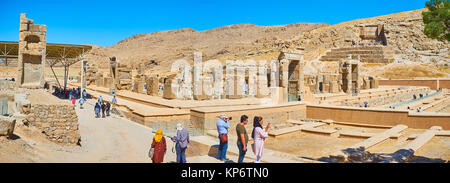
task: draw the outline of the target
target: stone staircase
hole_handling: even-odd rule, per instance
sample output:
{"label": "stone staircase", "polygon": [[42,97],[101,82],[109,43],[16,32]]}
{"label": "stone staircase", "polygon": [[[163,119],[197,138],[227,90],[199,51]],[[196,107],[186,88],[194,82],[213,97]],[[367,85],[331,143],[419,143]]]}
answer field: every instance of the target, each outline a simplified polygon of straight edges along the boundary
{"label": "stone staircase", "polygon": [[393,60],[393,52],[390,47],[380,46],[366,46],[362,47],[352,47],[332,49],[324,55],[318,60],[323,61],[338,61],[342,59],[348,58],[349,55],[352,55],[353,58],[356,58],[356,55],[359,55],[361,59],[361,62],[374,63],[389,63],[392,58]]}

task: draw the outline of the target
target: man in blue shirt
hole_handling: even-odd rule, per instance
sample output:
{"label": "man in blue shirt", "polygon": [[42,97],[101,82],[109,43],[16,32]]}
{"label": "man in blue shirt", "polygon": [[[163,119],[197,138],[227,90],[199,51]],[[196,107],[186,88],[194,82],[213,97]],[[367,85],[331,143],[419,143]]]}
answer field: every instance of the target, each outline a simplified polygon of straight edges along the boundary
{"label": "man in blue shirt", "polygon": [[219,136],[219,142],[220,142],[219,146],[218,155],[218,159],[224,161],[222,160],[227,160],[226,157],[226,153],[228,145],[228,141],[223,141],[221,137],[222,136],[226,136],[226,138],[228,138],[227,133],[228,135],[228,130],[230,127],[229,123],[228,122],[228,118],[225,114],[221,114],[223,115],[220,115],[219,119],[217,122],[217,128]]}

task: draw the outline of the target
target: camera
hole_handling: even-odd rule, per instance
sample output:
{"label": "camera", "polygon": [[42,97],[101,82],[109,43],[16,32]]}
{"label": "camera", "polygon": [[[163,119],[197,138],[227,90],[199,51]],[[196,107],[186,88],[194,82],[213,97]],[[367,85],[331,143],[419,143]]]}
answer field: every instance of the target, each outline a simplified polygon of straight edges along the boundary
{"label": "camera", "polygon": [[229,117],[228,120],[232,120],[232,117]]}

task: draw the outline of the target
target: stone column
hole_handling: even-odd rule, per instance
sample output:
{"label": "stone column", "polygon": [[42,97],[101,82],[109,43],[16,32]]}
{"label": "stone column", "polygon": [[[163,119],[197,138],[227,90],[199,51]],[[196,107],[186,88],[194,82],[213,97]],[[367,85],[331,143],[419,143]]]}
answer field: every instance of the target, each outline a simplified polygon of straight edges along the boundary
{"label": "stone column", "polygon": [[45,77],[44,73],[46,60],[46,25],[39,25],[33,24],[33,20],[26,18],[26,14],[22,13],[20,16],[19,40],[18,61],[18,71],[16,81],[18,87],[33,88],[43,88],[45,81],[44,77]]}
{"label": "stone column", "polygon": [[[280,70],[279,66],[279,62],[277,61],[273,62],[270,62],[270,76],[271,80],[270,81],[270,86],[273,87],[278,87],[277,83],[279,82],[279,74],[278,74],[278,78],[277,76],[277,72],[278,73],[280,73],[279,68]],[[278,79],[278,82],[277,80]]]}
{"label": "stone column", "polygon": [[315,89],[314,93],[320,93],[319,86],[319,82],[320,82],[319,78],[319,74],[318,73],[315,77]]}
{"label": "stone column", "polygon": [[304,66],[303,55],[302,58],[299,62],[299,76],[298,80],[299,78],[298,85],[298,93],[300,96],[301,100],[305,99],[304,98],[304,74],[303,70]]}
{"label": "stone column", "polygon": [[352,93],[352,68],[351,70],[352,64],[347,64],[346,68],[348,72],[347,76],[346,80],[347,78],[347,89],[346,93],[351,95]]}
{"label": "stone column", "polygon": [[288,81],[289,77],[288,79],[289,69],[289,60],[285,59],[284,59],[280,61],[280,73],[281,75],[280,80],[281,78],[280,86],[286,88],[288,87],[288,83],[289,83]]}
{"label": "stone column", "polygon": [[193,84],[193,88],[192,86],[193,92],[193,98],[196,100],[200,100],[204,98],[204,94],[202,82],[202,53],[200,52],[195,52],[194,55],[194,60],[193,79],[194,79]]}
{"label": "stone column", "polygon": [[356,81],[356,90],[355,88],[356,92],[356,94],[357,96],[360,92],[360,81],[359,76],[360,68],[360,64],[358,63],[354,65],[356,65],[356,70],[355,68],[356,74],[356,79],[355,77]]}

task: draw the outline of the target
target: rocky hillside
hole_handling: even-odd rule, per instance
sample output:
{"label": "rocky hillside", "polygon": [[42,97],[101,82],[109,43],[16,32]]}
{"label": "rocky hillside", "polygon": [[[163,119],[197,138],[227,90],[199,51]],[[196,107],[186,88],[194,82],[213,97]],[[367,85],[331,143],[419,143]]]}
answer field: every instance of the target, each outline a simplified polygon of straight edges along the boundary
{"label": "rocky hillside", "polygon": [[110,47],[104,47],[94,46],[87,59],[95,62],[103,66],[107,66],[109,56],[116,56],[121,63],[129,64],[134,67],[140,64],[145,64],[147,68],[168,70],[172,61],[183,58],[192,62],[194,51],[200,51],[204,54],[204,59],[223,59],[246,58],[253,55],[258,55],[270,52],[278,47],[275,43],[295,36],[303,32],[312,30],[318,28],[328,26],[328,24],[322,23],[298,23],[289,25],[273,26],[261,26],[250,24],[242,24],[226,26],[204,31],[197,31],[189,28],[167,31],[156,32],[148,34],[139,34],[126,39]]}
{"label": "rocky hillside", "polygon": [[234,60],[239,59],[276,59],[283,48],[292,49],[296,47],[305,47],[305,60],[310,61],[311,72],[318,72],[325,71],[321,68],[333,67],[317,61],[324,53],[333,48],[345,47],[359,39],[359,26],[363,25],[384,24],[385,34],[387,38],[387,45],[394,51],[394,59],[395,63],[416,62],[428,64],[438,72],[444,73],[443,77],[448,77],[448,73],[450,62],[449,50],[450,46],[449,42],[441,42],[427,38],[423,33],[424,24],[420,13],[426,9],[421,9],[376,17],[356,20],[333,25],[323,24],[304,23],[276,26],[261,26],[250,24],[242,24],[226,26],[204,31],[196,31],[190,28],[136,35],[121,41],[110,47],[103,47],[95,46],[87,58],[107,68],[108,57],[113,56],[118,57],[120,62],[124,63],[136,68],[140,65],[151,70],[168,70],[172,61],[183,58],[192,62],[194,50],[203,52],[204,59]]}
{"label": "rocky hillside", "polygon": [[358,39],[360,30],[358,26],[365,25],[383,24],[385,29],[385,34],[387,38],[387,46],[391,47],[394,52],[394,57],[396,62],[406,62],[410,61],[415,62],[429,63],[443,66],[449,63],[449,53],[450,44],[447,42],[442,42],[427,38],[423,33],[424,26],[421,13],[426,9],[410,11],[370,18],[351,21],[325,27],[302,33],[293,39],[287,41],[285,47],[292,47],[301,46],[306,49],[305,56],[305,60],[312,60],[316,59],[324,52],[332,48],[344,47],[354,40],[355,43]]}

